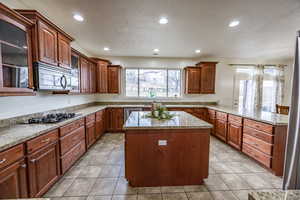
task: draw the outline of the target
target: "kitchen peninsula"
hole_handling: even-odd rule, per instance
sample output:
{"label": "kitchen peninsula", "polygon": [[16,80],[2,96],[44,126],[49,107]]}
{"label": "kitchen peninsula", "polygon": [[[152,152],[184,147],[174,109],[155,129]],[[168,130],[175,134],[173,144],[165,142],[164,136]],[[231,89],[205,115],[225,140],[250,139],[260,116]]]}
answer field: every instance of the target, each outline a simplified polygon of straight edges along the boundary
{"label": "kitchen peninsula", "polygon": [[131,113],[124,126],[125,134],[125,174],[126,178],[130,184],[135,187],[160,186],[193,185],[202,184],[204,179],[208,177],[209,154],[210,134],[212,125],[192,115],[182,111],[174,111],[169,113],[175,116],[169,120],[161,120],[150,118],[146,116],[149,112],[141,111],[137,111]]}

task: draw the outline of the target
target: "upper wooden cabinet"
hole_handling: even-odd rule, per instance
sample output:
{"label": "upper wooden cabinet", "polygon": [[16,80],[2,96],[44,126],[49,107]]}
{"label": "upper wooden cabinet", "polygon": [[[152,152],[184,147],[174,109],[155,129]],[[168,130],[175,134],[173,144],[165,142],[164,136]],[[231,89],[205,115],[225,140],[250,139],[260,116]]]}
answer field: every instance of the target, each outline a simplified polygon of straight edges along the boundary
{"label": "upper wooden cabinet", "polygon": [[215,82],[216,66],[217,62],[201,62],[197,64],[196,63],[196,67],[192,67],[190,66],[185,68],[185,83],[186,81],[185,88],[185,93],[188,94],[214,94],[215,92]]}
{"label": "upper wooden cabinet", "polygon": [[67,68],[71,66],[71,47],[70,42],[71,42],[68,38],[63,35],[59,33],[58,36],[58,58],[59,66],[63,67],[67,67]]}
{"label": "upper wooden cabinet", "polygon": [[203,94],[211,94],[215,93],[215,82],[216,66],[217,62],[201,62],[196,65],[196,66],[201,68],[200,88],[200,92]]}
{"label": "upper wooden cabinet", "polygon": [[31,47],[31,30],[34,24],[29,20],[13,10],[0,3],[0,96],[23,95],[29,95],[33,94],[33,81]]}
{"label": "upper wooden cabinet", "polygon": [[74,93],[79,93],[80,91],[80,53],[73,49],[72,48],[71,59],[71,71],[72,75],[71,82],[71,92]]}
{"label": "upper wooden cabinet", "polygon": [[89,65],[89,61],[85,58],[81,57],[80,60],[80,64],[81,78],[81,82],[80,80],[81,86],[81,93],[89,93],[90,83],[89,78],[90,80]]}
{"label": "upper wooden cabinet", "polygon": [[97,63],[96,68],[96,83],[97,93],[108,93],[108,65],[111,64],[110,61],[104,59],[96,58],[91,58]]}
{"label": "upper wooden cabinet", "polygon": [[38,60],[49,64],[56,65],[58,64],[57,53],[57,39],[58,35],[56,30],[42,21],[38,21],[38,29],[37,27],[38,33],[38,56]]}
{"label": "upper wooden cabinet", "polygon": [[185,70],[185,92],[188,94],[199,94],[200,92],[200,83],[201,73],[201,69],[197,67],[186,67]]}
{"label": "upper wooden cabinet", "polygon": [[35,10],[15,10],[24,16],[29,19],[35,24],[34,29],[32,36],[33,50],[33,58],[34,62],[38,62],[38,61],[57,66],[69,68],[71,67],[71,48],[70,44],[73,38],[71,37],[58,27],[50,21]]}
{"label": "upper wooden cabinet", "polygon": [[90,83],[89,83],[90,85],[89,92],[92,93],[96,93],[96,64],[93,62],[89,61],[89,71],[90,77],[89,75],[90,79],[89,78]]}
{"label": "upper wooden cabinet", "polygon": [[120,93],[120,80],[121,70],[121,66],[119,65],[112,65],[108,66],[108,93],[116,93],[116,94]]}

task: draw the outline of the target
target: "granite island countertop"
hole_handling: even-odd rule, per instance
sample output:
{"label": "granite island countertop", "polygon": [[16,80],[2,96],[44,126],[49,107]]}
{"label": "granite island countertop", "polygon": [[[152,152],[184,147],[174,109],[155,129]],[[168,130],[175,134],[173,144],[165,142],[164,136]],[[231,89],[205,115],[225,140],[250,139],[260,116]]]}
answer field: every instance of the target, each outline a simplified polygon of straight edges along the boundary
{"label": "granite island countertop", "polygon": [[286,191],[272,191],[266,192],[260,191],[262,192],[253,192],[249,193],[249,200],[299,200],[300,198],[300,190],[288,190]]}
{"label": "granite island countertop", "polygon": [[134,129],[188,129],[213,128],[213,125],[210,124],[190,114],[183,111],[170,111],[170,114],[173,114],[174,116],[172,119],[160,120],[152,118],[147,117],[146,115],[150,113],[149,111],[133,111],[125,123],[123,127],[125,130]]}

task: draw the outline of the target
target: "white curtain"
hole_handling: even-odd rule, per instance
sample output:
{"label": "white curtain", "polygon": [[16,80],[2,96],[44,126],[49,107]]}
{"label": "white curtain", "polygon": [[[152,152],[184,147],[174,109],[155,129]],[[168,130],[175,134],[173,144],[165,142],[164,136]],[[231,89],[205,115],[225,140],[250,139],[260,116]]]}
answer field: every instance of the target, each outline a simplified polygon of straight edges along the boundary
{"label": "white curtain", "polygon": [[300,30],[299,32],[296,41],[295,62],[294,66],[293,81],[292,94],[291,107],[289,117],[288,134],[286,150],[285,159],[284,179],[283,184],[283,189],[300,189],[300,96],[299,98],[300,90],[300,51]]}
{"label": "white curtain", "polygon": [[276,104],[282,104],[283,99],[284,79],[284,70],[283,66],[268,65],[254,65],[250,66],[237,66],[236,71],[234,93],[234,106],[237,107],[249,110],[256,110],[258,109],[269,112],[275,112]]}

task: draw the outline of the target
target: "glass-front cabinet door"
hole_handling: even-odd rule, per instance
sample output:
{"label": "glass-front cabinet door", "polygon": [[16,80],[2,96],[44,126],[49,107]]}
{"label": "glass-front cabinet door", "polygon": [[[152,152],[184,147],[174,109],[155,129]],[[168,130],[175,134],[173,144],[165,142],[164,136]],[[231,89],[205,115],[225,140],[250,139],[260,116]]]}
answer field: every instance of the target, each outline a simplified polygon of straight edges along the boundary
{"label": "glass-front cabinet door", "polygon": [[[30,23],[25,20],[26,24],[20,19],[18,14],[13,11],[5,9],[0,6],[0,96],[19,95],[26,95],[26,93],[33,93],[32,70],[32,63],[30,43]],[[9,14],[15,14],[13,15],[7,15]]]}
{"label": "glass-front cabinet door", "polygon": [[71,92],[75,93],[79,93],[80,91],[80,61],[79,57],[80,57],[76,52],[72,51],[71,60],[71,75],[72,73],[71,80]]}

